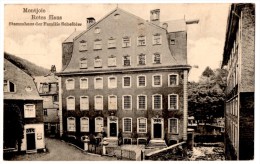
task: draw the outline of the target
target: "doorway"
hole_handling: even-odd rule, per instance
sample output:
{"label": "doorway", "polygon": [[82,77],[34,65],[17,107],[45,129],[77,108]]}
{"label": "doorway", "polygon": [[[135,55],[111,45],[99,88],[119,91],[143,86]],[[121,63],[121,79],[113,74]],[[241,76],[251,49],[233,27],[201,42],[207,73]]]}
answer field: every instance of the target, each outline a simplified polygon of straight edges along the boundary
{"label": "doorway", "polygon": [[117,137],[117,124],[115,123],[110,123],[110,137]]}
{"label": "doorway", "polygon": [[160,124],[154,124],[154,138],[161,138],[162,136],[162,131],[161,133],[162,129],[162,125]]}
{"label": "doorway", "polygon": [[35,150],[36,148],[35,132],[35,129],[29,128],[31,129],[27,129],[26,132],[27,147],[27,150]]}
{"label": "doorway", "polygon": [[113,116],[109,117],[108,118],[108,137],[117,137],[118,135],[118,118]]}

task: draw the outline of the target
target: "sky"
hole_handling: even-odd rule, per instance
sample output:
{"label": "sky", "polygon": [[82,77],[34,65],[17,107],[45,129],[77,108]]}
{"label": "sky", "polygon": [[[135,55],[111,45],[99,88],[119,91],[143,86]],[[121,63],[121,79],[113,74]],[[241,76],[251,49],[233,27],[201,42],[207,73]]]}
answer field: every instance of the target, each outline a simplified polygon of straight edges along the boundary
{"label": "sky", "polygon": [[[109,4],[75,4],[31,5],[27,4],[21,5],[16,5],[6,4],[4,8],[4,51],[14,55],[28,60],[40,66],[50,69],[52,65],[56,65],[58,72],[61,68],[62,54],[61,43],[72,33],[76,30],[81,31],[86,29],[86,17],[94,17],[97,21],[117,7],[117,4]],[[230,5],[226,3],[194,4],[182,3],[172,3],[170,4],[119,4],[118,7],[125,10],[146,20],[150,20],[150,10],[156,9],[160,9],[160,20],[165,21],[185,18],[186,20],[199,19],[199,24],[188,25],[188,47],[188,64],[192,66],[192,68],[189,74],[189,81],[198,81],[199,78],[204,69],[208,66],[214,69],[219,68],[221,64],[225,38],[227,18]],[[62,16],[62,22],[75,22],[82,23],[82,26],[58,26],[54,27],[46,26],[10,26],[9,22],[50,22],[54,22],[51,20],[32,20],[32,15],[40,16],[47,16],[49,15]],[[24,13],[22,8],[35,9],[45,9],[45,13]]]}

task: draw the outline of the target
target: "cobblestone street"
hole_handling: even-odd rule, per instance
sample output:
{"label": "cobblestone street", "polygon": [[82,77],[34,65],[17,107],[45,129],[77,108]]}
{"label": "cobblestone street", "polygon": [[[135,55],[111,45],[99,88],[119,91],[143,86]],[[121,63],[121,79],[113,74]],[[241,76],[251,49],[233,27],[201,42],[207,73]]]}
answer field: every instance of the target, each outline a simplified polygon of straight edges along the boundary
{"label": "cobblestone street", "polygon": [[96,155],[92,155],[85,153],[73,146],[72,146],[65,142],[63,142],[57,139],[45,138],[46,145],[48,149],[48,152],[44,153],[42,153],[28,154],[15,156],[12,160],[20,160],[24,161],[28,160],[43,161],[82,161],[80,160],[89,161],[103,161],[116,160],[116,158],[109,157]]}

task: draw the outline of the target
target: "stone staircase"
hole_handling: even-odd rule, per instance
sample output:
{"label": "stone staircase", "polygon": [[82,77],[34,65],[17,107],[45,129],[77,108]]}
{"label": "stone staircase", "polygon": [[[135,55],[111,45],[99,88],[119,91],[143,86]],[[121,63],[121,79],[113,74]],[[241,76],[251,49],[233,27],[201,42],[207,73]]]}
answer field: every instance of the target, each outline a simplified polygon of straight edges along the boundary
{"label": "stone staircase", "polygon": [[160,149],[168,147],[167,146],[166,142],[164,141],[166,140],[158,139],[152,139],[152,141],[151,139],[146,147],[146,149],[160,148],[158,149]]}

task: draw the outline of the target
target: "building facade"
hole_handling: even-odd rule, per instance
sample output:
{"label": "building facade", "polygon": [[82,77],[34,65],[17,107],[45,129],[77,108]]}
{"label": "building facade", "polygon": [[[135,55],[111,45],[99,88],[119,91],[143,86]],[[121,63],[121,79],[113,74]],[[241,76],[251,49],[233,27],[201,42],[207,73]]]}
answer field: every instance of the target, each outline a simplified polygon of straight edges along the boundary
{"label": "building facade", "polygon": [[98,137],[100,133],[105,132],[107,139],[116,140],[121,137],[123,144],[146,144],[151,140],[163,141],[167,144],[174,144],[187,139],[187,77],[190,67],[187,63],[187,32],[185,20],[178,20],[166,22],[160,22],[160,9],[150,11],[150,21],[145,20],[123,10],[119,8],[117,8],[96,23],[94,18],[87,18],[87,30],[80,33],[76,32],[64,41],[62,45],[63,49],[63,56],[62,60],[63,70],[57,74],[60,76],[60,112],[62,112],[61,129],[62,135],[78,138],[85,135],[93,135]]}
{"label": "building facade", "polygon": [[[19,135],[18,131],[22,129],[12,129],[11,127],[18,122],[24,127],[23,133],[23,137],[21,147],[21,151],[34,152],[45,148],[44,134],[43,119],[43,112],[42,114],[43,106],[43,101],[38,92],[35,84],[32,77],[6,59],[4,59],[4,113],[4,149],[10,148],[10,145],[6,145],[9,139],[11,139],[10,135]],[[16,142],[11,147],[17,149]],[[13,114],[9,112],[14,111]]]}
{"label": "building facade", "polygon": [[54,65],[53,65],[51,69],[50,74],[43,76],[38,76],[34,77],[37,88],[40,95],[43,99],[43,115],[44,127],[45,135],[47,136],[54,137],[58,137],[59,135],[59,108],[59,103],[58,94],[59,90],[58,81],[58,77],[54,74],[56,73],[56,69]]}
{"label": "building facade", "polygon": [[222,67],[226,67],[228,71],[226,94],[225,121],[225,149],[226,159],[231,160],[245,160],[254,159],[254,93],[255,57],[255,8],[254,4],[232,4],[230,8],[227,27],[226,38],[224,49]]}

